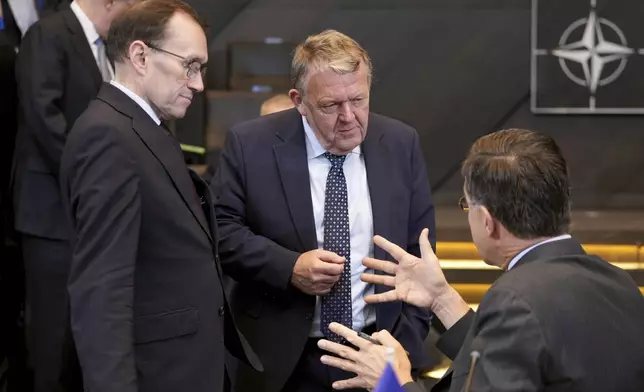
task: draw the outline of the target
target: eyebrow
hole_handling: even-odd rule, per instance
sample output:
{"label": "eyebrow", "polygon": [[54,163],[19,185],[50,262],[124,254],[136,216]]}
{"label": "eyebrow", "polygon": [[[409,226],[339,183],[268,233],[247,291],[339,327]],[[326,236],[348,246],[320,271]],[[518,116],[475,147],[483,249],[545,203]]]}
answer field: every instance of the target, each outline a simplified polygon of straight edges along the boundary
{"label": "eyebrow", "polygon": [[185,56],[185,58],[188,63],[192,63],[197,62],[199,63],[203,66],[207,66],[208,62],[206,61],[204,62],[203,58],[202,58],[198,56]]}

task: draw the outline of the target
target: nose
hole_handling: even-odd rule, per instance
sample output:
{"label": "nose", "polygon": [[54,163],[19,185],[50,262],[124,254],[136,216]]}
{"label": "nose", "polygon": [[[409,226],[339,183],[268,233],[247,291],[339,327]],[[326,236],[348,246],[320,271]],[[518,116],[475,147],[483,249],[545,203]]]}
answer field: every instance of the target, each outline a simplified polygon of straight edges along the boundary
{"label": "nose", "polygon": [[188,80],[188,84],[187,85],[192,91],[196,92],[200,92],[204,90],[204,84],[202,74],[201,76],[200,74],[195,77]]}
{"label": "nose", "polygon": [[354,121],[356,117],[354,112],[353,109],[354,109],[350,102],[343,102],[339,109],[339,112],[341,120],[348,123]]}

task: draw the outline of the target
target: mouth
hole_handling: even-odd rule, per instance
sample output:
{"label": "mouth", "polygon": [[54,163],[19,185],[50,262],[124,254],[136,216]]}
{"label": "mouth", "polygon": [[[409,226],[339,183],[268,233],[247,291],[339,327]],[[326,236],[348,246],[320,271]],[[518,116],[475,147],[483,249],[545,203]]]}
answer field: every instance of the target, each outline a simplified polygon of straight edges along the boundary
{"label": "mouth", "polygon": [[189,101],[190,102],[192,101],[192,97],[190,96],[182,96],[184,95],[180,96],[180,97],[185,99]]}

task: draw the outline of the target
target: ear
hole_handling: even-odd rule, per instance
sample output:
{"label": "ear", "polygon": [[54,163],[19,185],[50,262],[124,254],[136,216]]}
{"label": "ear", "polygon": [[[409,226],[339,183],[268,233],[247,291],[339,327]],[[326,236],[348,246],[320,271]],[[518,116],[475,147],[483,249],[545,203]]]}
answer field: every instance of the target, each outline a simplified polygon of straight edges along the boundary
{"label": "ear", "polygon": [[500,223],[493,217],[489,211],[485,206],[480,207],[483,218],[485,230],[487,235],[492,238],[498,237],[500,226],[499,228]]}
{"label": "ear", "polygon": [[302,116],[306,116],[307,114],[307,107],[304,105],[303,101],[303,97],[298,89],[291,89],[289,92],[289,96],[293,104],[298,111]]}
{"label": "ear", "polygon": [[141,40],[136,40],[131,43],[128,49],[128,56],[130,61],[132,65],[136,70],[140,74],[144,74],[147,68],[148,61],[147,56],[147,46]]}

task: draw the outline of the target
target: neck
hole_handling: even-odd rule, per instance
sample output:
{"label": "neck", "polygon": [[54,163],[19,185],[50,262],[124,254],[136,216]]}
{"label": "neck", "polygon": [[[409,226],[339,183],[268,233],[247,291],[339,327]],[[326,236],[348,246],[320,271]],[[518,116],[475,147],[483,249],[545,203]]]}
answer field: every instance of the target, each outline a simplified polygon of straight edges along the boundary
{"label": "neck", "polygon": [[157,107],[150,101],[140,83],[138,79],[133,77],[123,70],[121,66],[117,63],[116,65],[114,81],[119,84],[125,87],[131,91],[147,103],[161,120],[165,120],[164,116],[162,116]]}
{"label": "neck", "polygon": [[101,36],[100,32],[98,28],[100,19],[98,9],[97,11],[97,6],[90,1],[86,0],[74,0],[92,23]]}
{"label": "neck", "polygon": [[557,236],[551,236],[549,237],[540,237],[529,239],[520,239],[515,237],[511,239],[507,245],[502,249],[501,254],[501,258],[502,262],[500,266],[502,269],[506,270],[511,260],[522,251],[538,243],[542,242],[551,238],[555,238]]}

